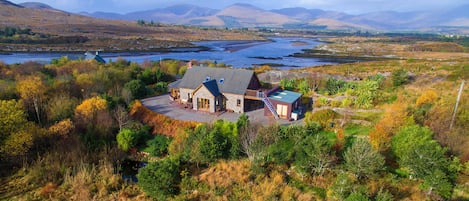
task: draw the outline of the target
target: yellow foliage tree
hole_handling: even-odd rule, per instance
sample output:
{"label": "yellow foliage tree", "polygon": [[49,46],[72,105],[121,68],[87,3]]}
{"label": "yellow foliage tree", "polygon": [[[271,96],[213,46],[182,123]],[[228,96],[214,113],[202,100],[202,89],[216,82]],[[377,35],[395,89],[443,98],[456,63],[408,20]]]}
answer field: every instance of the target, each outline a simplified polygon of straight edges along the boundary
{"label": "yellow foliage tree", "polygon": [[408,117],[408,113],[406,108],[406,104],[402,101],[397,101],[386,108],[382,119],[376,124],[374,128],[369,134],[370,141],[374,148],[381,152],[386,152],[390,147],[391,138],[398,130],[402,126],[408,124],[412,119]]}
{"label": "yellow foliage tree", "polygon": [[83,101],[81,104],[76,107],[75,112],[75,116],[80,119],[84,121],[89,122],[94,120],[98,112],[103,111],[107,109],[107,101],[104,99],[100,97],[93,97]]}
{"label": "yellow foliage tree", "polygon": [[42,80],[39,76],[37,76],[31,75],[33,76],[28,76],[23,78],[18,81],[17,86],[17,90],[20,96],[26,103],[31,102],[32,102],[36,115],[38,122],[41,123],[40,112],[40,104],[43,99],[46,92],[46,88]]}
{"label": "yellow foliage tree", "polygon": [[416,105],[417,107],[428,103],[433,103],[438,97],[437,93],[433,90],[427,90],[420,95],[416,101]]}
{"label": "yellow foliage tree", "polygon": [[48,130],[53,134],[58,135],[63,137],[67,137],[70,132],[75,128],[74,123],[70,120],[72,119],[65,119],[51,126]]}

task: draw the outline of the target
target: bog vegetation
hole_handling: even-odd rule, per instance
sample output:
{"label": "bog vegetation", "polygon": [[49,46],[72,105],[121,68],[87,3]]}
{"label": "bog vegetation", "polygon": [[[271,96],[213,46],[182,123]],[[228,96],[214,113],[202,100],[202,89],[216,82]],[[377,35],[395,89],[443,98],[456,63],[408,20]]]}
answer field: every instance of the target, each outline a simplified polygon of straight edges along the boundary
{"label": "bog vegetation", "polygon": [[132,63],[121,59],[103,65],[92,61],[72,61],[64,57],[45,65],[31,62],[11,65],[0,64],[0,148],[1,172],[0,199],[29,200],[348,200],[469,200],[469,149],[469,100],[468,86],[464,86],[458,108],[454,111],[460,82],[469,78],[469,61],[456,59],[438,60],[392,60],[327,66],[301,70],[312,75],[299,79],[282,79],[279,83],[282,87],[314,97],[314,103],[303,119],[304,125],[258,125],[242,114],[235,123],[221,120],[208,124],[178,121],[153,112],[142,105],[137,99],[167,93],[167,84],[185,73],[186,62],[168,60],[157,62]]}

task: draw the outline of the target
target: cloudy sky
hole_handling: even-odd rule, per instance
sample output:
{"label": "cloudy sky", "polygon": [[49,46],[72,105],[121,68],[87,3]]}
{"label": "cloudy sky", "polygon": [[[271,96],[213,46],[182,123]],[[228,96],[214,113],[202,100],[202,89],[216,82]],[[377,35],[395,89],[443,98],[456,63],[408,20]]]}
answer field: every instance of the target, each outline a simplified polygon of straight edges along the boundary
{"label": "cloudy sky", "polygon": [[469,3],[467,0],[10,0],[11,2],[18,3],[35,1],[45,3],[55,8],[71,12],[80,12],[84,11],[88,12],[103,11],[107,12],[126,13],[136,11],[147,10],[166,7],[172,5],[184,3],[219,9],[235,3],[248,3],[264,9],[271,9],[291,7],[320,8],[318,9],[341,11],[354,14],[377,11],[389,10],[400,11],[429,10],[434,10],[452,8]]}

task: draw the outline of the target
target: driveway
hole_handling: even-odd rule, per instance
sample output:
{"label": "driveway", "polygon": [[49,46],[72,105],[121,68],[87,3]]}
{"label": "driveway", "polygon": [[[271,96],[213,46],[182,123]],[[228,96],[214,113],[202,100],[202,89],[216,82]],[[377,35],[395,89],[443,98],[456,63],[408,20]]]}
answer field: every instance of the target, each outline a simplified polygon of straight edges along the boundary
{"label": "driveway", "polygon": [[[197,111],[190,109],[184,108],[176,102],[171,101],[168,95],[162,95],[141,100],[142,104],[151,110],[169,117],[174,119],[187,121],[204,122],[210,123],[215,121],[221,119],[233,122],[237,121],[237,120],[241,114],[236,113],[226,112],[219,114],[215,114]],[[276,123],[283,125],[302,123],[302,120],[294,121],[289,121],[281,119],[277,120],[270,116],[271,117],[264,116],[264,110],[262,109],[248,112],[245,113],[249,116],[250,123],[258,123],[264,125],[270,125]]]}

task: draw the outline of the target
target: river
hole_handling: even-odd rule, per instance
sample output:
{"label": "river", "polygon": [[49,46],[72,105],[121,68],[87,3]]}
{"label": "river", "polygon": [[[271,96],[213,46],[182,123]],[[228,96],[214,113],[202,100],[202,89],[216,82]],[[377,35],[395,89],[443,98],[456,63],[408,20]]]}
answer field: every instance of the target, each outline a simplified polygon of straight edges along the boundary
{"label": "river", "polygon": [[[293,53],[298,53],[305,49],[313,48],[322,43],[313,38],[283,38],[277,37],[272,38],[268,41],[212,41],[194,42],[195,45],[209,48],[203,50],[199,48],[187,48],[175,49],[169,52],[145,52],[139,53],[134,52],[112,53],[100,52],[100,54],[106,61],[115,60],[122,58],[134,62],[141,63],[145,61],[157,61],[162,59],[195,60],[201,61],[206,60],[214,61],[218,63],[224,63],[231,66],[244,68],[258,65],[269,64],[274,67],[283,68],[293,68],[315,66],[335,63],[325,61],[319,58],[302,58],[292,57]],[[21,63],[29,61],[35,61],[44,63],[48,63],[53,59],[59,58],[63,56],[67,56],[71,59],[77,59],[85,55],[77,53],[12,53],[10,54],[0,54],[0,60],[7,64]]]}

